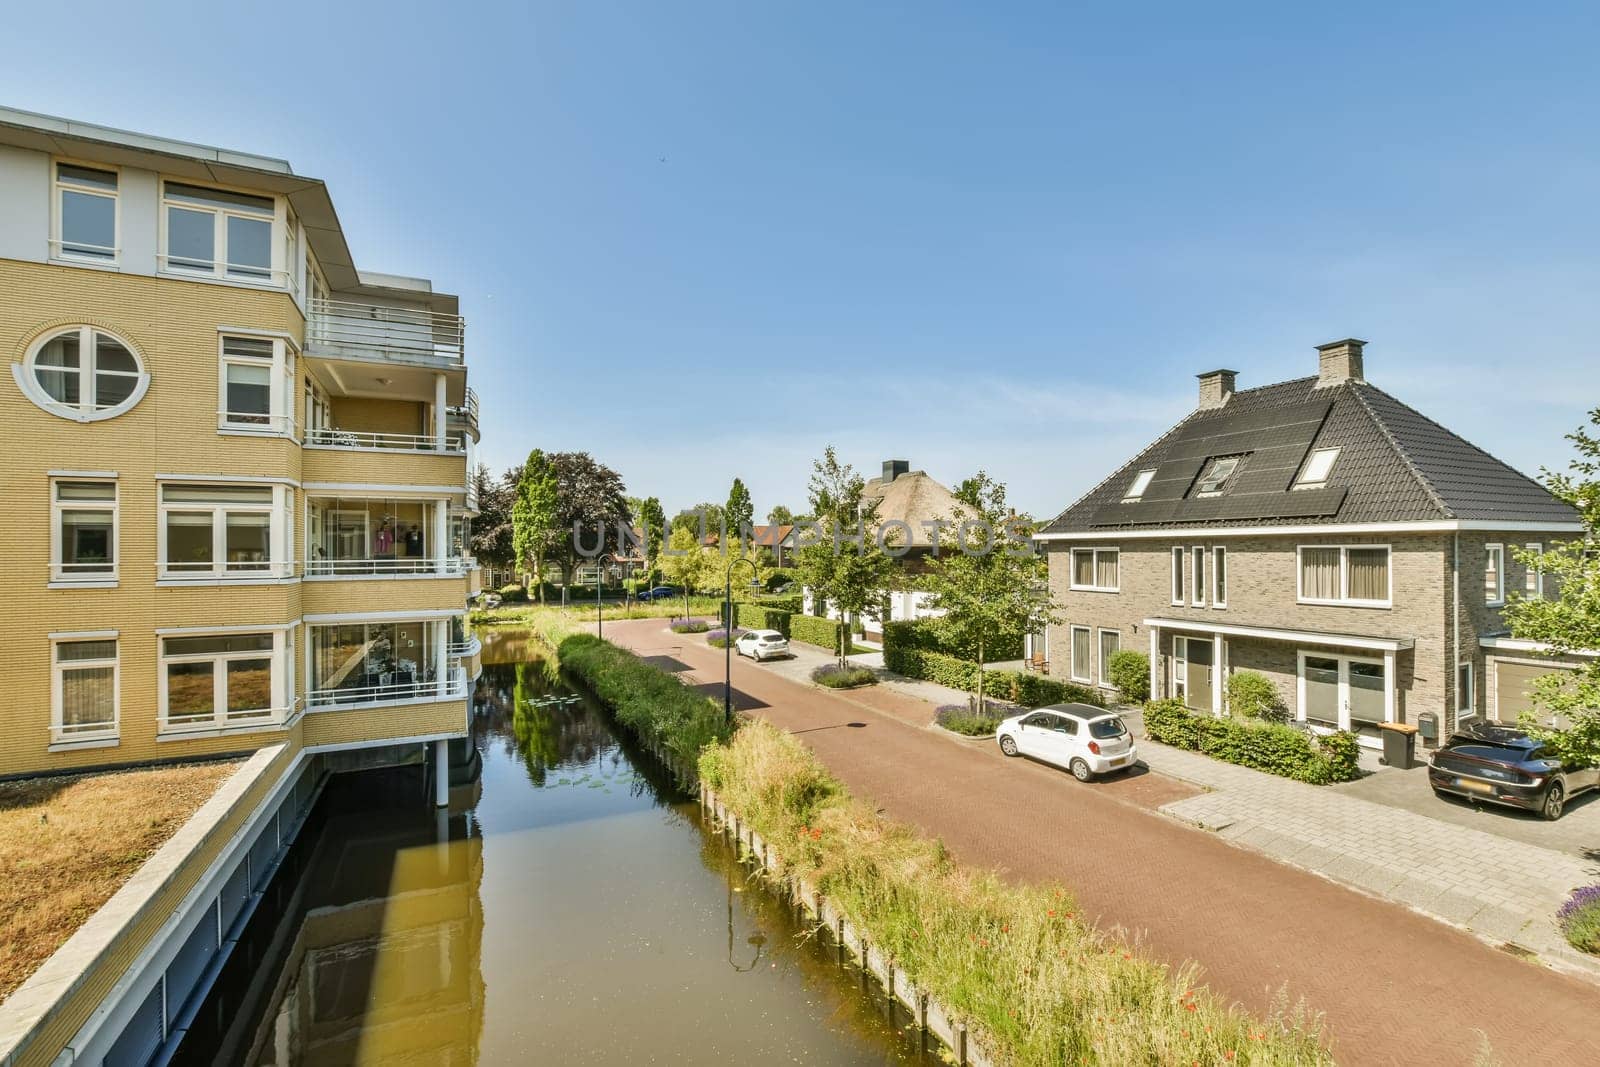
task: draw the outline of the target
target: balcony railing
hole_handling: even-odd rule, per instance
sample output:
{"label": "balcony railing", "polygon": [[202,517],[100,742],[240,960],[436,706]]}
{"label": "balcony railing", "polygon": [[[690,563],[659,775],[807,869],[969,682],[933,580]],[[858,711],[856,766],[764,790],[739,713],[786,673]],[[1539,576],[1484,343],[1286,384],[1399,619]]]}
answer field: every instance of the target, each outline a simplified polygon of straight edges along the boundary
{"label": "balcony railing", "polygon": [[331,577],[413,576],[418,577],[464,577],[469,570],[467,557],[396,557],[390,558],[338,559],[312,559],[304,561],[303,575],[308,578]]}
{"label": "balcony railing", "polygon": [[[440,453],[437,439],[432,435],[359,432],[334,428],[319,428],[306,431],[305,442],[308,446],[319,447],[434,453]],[[443,453],[464,454],[466,450],[464,437],[460,434],[446,434]]]}
{"label": "balcony railing", "polygon": [[387,359],[410,360],[420,359],[460,365],[464,359],[464,318],[458,316],[391,306],[325,299],[311,300],[308,324],[308,347],[334,354],[379,355]]}
{"label": "balcony railing", "polygon": [[447,413],[453,421],[463,426],[475,437],[479,437],[479,399],[474,389],[468,388],[465,393],[464,403],[448,409]]}
{"label": "balcony railing", "polygon": [[482,648],[480,639],[475,635],[470,635],[463,639],[451,639],[447,649],[448,655],[454,658],[461,658],[470,657],[478,654]]}
{"label": "balcony railing", "polygon": [[396,676],[407,672],[393,672],[378,677],[392,679],[376,685],[357,687],[340,687],[310,690],[305,697],[309,709],[337,708],[346,705],[388,703],[401,704],[427,700],[459,698],[465,696],[467,678],[461,667],[453,667],[441,678],[421,680]]}

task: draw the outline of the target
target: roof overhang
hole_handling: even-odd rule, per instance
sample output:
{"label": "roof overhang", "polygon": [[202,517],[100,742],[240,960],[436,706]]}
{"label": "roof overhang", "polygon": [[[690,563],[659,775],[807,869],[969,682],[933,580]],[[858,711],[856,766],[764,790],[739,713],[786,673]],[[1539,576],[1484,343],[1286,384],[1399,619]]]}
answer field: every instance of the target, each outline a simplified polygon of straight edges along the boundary
{"label": "roof overhang", "polygon": [[1397,652],[1414,646],[1414,638],[1398,638],[1219,623],[1202,620],[1157,617],[1144,619],[1143,624],[1150,628],[1182,630],[1224,636],[1257,638],[1323,646],[1347,647],[1390,652]]}
{"label": "roof overhang", "polygon": [[1506,636],[1481,636],[1478,642],[1481,647],[1494,651],[1535,653],[1550,656],[1565,656],[1589,658],[1600,657],[1600,650],[1591,650],[1573,649],[1562,652],[1543,642],[1514,638]]}
{"label": "roof overhang", "polygon": [[1412,522],[1341,524],[1334,523],[1269,526],[1177,526],[1131,529],[1113,527],[1086,531],[1042,532],[1033,535],[1033,540],[1043,542],[1108,541],[1162,539],[1197,535],[1207,537],[1244,537],[1353,534],[1442,533],[1469,531],[1527,533],[1584,533],[1584,526],[1578,522],[1538,522],[1503,520],[1428,520]]}

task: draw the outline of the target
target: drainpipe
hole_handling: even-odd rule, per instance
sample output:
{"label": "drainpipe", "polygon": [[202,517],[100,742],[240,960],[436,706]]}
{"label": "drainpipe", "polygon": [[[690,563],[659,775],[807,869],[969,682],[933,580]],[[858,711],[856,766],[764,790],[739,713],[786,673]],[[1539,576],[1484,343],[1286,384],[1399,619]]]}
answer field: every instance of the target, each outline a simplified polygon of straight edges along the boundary
{"label": "drainpipe", "polygon": [[1451,732],[1457,727],[1457,719],[1460,700],[1456,688],[1459,684],[1459,671],[1461,651],[1460,618],[1460,536],[1458,531],[1453,534],[1452,579],[1452,631],[1453,659],[1450,666],[1449,683],[1449,690],[1453,695],[1450,705],[1446,710]]}

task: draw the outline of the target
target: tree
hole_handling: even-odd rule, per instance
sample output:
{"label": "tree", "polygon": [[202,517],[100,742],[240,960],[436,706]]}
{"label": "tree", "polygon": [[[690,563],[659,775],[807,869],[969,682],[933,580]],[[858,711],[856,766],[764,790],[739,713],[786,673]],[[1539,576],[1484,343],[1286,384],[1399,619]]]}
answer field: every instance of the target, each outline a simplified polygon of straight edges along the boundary
{"label": "tree", "polygon": [[732,483],[724,513],[727,529],[732,544],[742,553],[745,543],[745,532],[753,523],[753,503],[746,487],[740,478],[735,477]]}
{"label": "tree", "polygon": [[[720,568],[719,574],[734,566],[737,560],[749,560],[749,568],[740,563],[733,574],[732,592],[734,600],[747,601],[753,599],[757,589],[764,589],[774,570],[772,553],[764,547],[752,545],[743,545],[724,553],[717,554],[715,566]],[[750,586],[752,568],[756,587]]]}
{"label": "tree", "polygon": [[954,495],[972,512],[958,529],[941,531],[939,554],[929,558],[925,584],[932,595],[928,606],[944,612],[939,625],[957,644],[974,649],[979,668],[976,674],[976,697],[979,710],[983,709],[985,649],[1018,644],[1024,636],[1061,621],[1054,612],[1045,561],[1030,550],[1031,523],[1006,507],[1006,487],[982,471],[961,483]]}
{"label": "tree", "polygon": [[672,528],[687,527],[693,529],[697,535],[718,535],[726,524],[723,506],[713,503],[705,502],[677,513],[672,520]]}
{"label": "tree", "polygon": [[486,566],[494,568],[510,568],[516,565],[513,534],[512,513],[516,482],[509,470],[503,478],[495,479],[481,463],[473,473],[479,511],[471,526],[469,552]]}
{"label": "tree", "polygon": [[617,552],[620,547],[620,531],[632,523],[622,478],[616,471],[597,461],[585,451],[550,454],[548,461],[556,483],[556,533],[550,554],[562,569],[564,603],[574,570],[580,559],[596,559],[600,554]]}
{"label": "tree", "polygon": [[549,457],[537,448],[530,452],[528,459],[523,465],[514,492],[512,515],[514,557],[519,570],[531,564],[535,581],[538,585],[540,603],[544,601],[544,562],[555,541],[559,529],[556,475]]}
{"label": "tree", "polygon": [[652,578],[657,568],[666,535],[666,523],[664,511],[658,497],[652,496],[643,500],[635,514],[645,542],[644,551],[646,559],[647,579]]}
{"label": "tree", "polygon": [[[1546,487],[1577,510],[1584,528],[1583,537],[1548,546],[1542,553],[1512,548],[1514,558],[1553,580],[1559,596],[1548,598],[1512,593],[1502,615],[1514,638],[1542,643],[1558,655],[1600,648],[1600,438],[1582,427],[1567,436],[1578,452],[1567,473],[1542,472]],[[1535,681],[1533,695],[1535,711],[1566,719],[1566,729],[1554,729],[1533,713],[1522,716],[1521,726],[1548,743],[1562,760],[1581,767],[1600,762],[1600,660],[1586,657],[1582,665],[1571,671],[1555,671]],[[1589,412],[1589,423],[1600,428],[1600,407]]]}
{"label": "tree", "polygon": [[799,550],[797,567],[802,580],[823,603],[831,602],[839,612],[839,662],[843,666],[850,646],[847,629],[850,617],[873,609],[880,617],[887,614],[886,591],[898,574],[897,561],[884,552],[873,533],[878,527],[878,502],[864,500],[865,481],[849,464],[840,464],[831,444],[814,464],[809,486],[809,500],[816,518],[816,528]]}
{"label": "tree", "polygon": [[682,588],[684,599],[684,618],[689,616],[689,596],[692,589],[697,590],[704,585],[711,568],[710,559],[712,554],[704,549],[695,530],[690,525],[679,525],[672,530],[669,543],[670,551],[662,555],[662,568],[669,581]]}
{"label": "tree", "polygon": [[796,517],[787,506],[779,505],[774,507],[768,512],[767,521],[772,524],[779,525],[789,525],[795,522]]}

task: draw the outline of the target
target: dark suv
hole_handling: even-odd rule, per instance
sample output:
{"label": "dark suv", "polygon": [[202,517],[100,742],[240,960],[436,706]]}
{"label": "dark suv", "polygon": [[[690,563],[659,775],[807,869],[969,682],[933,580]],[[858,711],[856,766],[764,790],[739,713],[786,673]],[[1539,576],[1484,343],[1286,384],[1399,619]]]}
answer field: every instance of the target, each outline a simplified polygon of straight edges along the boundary
{"label": "dark suv", "polygon": [[1567,768],[1538,741],[1519,730],[1477,724],[1456,733],[1431,758],[1429,780],[1436,795],[1452,794],[1476,802],[1480,801],[1535,811],[1548,820],[1558,820],[1568,799],[1586,790],[1600,788],[1600,768]]}

